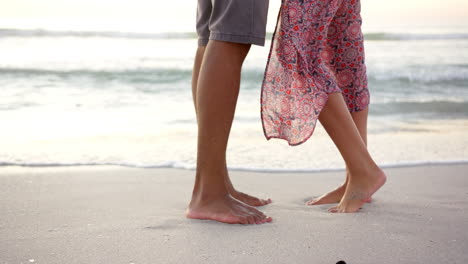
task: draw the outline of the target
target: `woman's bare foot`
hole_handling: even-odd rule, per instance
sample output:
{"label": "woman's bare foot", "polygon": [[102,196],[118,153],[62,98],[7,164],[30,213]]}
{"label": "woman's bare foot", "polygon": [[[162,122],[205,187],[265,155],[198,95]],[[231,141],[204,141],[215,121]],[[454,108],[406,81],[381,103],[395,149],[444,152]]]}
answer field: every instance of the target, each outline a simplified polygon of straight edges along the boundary
{"label": "woman's bare foot", "polygon": [[386,175],[381,169],[377,168],[374,172],[369,173],[370,176],[351,179],[348,184],[345,192],[340,202],[337,206],[331,208],[327,211],[334,213],[350,213],[357,212],[365,203],[369,201],[373,194],[385,184],[386,180]]}
{"label": "woman's bare foot", "polygon": [[306,201],[306,205],[318,205],[335,203],[339,203],[345,192],[346,188],[346,183],[345,183],[334,190],[323,195],[317,198],[312,199],[307,202]]}
{"label": "woman's bare foot", "polygon": [[[324,194],[318,198],[314,198],[306,202],[306,205],[321,205],[326,204],[339,203],[341,200],[345,192],[347,184],[347,180],[342,185],[333,190],[329,192]],[[370,203],[372,199],[370,198],[365,201],[369,203]]]}
{"label": "woman's bare foot", "polygon": [[206,220],[211,220],[231,224],[261,224],[271,222],[273,218],[265,216],[265,214],[251,206],[239,201],[228,194],[215,199],[211,198],[205,200],[193,197],[186,212],[186,217],[188,218]]}

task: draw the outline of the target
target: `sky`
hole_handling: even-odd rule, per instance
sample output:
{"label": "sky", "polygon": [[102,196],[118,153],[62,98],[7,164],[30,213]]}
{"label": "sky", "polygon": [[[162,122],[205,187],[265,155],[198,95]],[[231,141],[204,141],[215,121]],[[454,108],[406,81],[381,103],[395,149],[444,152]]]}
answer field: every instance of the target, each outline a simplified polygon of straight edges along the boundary
{"label": "sky", "polygon": [[[0,0],[0,28],[39,28],[62,29],[108,30],[152,32],[171,32],[178,31],[189,32],[194,31],[197,0],[74,0]],[[365,28],[396,26],[409,26],[468,25],[468,16],[466,12],[468,8],[468,1],[462,0],[361,0]],[[281,0],[270,0],[270,7],[268,31],[272,31]]]}

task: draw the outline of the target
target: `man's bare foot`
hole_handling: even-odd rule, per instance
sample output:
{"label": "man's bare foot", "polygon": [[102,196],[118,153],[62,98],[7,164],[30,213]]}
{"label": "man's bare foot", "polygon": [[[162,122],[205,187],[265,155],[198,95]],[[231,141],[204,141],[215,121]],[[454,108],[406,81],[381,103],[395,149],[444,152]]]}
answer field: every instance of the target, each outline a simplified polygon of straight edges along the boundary
{"label": "man's bare foot", "polygon": [[265,214],[251,206],[245,204],[237,200],[228,194],[229,195],[222,196],[216,199],[211,199],[203,201],[194,197],[191,202],[186,212],[186,217],[194,219],[211,220],[231,224],[261,224],[271,222],[273,218],[265,216]]}
{"label": "man's bare foot", "polygon": [[386,180],[386,174],[380,169],[378,169],[372,173],[371,173],[369,177],[356,179],[350,179],[345,192],[340,202],[337,206],[331,208],[327,211],[334,213],[350,213],[357,212],[365,203],[369,201],[373,194],[385,184]]}
{"label": "man's bare foot", "polygon": [[272,203],[272,202],[271,198],[265,199],[258,198],[242,192],[237,191],[233,186],[233,185],[230,180],[227,168],[225,168],[224,176],[225,178],[225,184],[228,191],[231,195],[231,196],[240,201],[248,205],[257,207],[259,206],[263,206]]}
{"label": "man's bare foot", "polygon": [[272,201],[270,198],[266,199],[262,199],[234,190],[230,190],[229,192],[233,197],[246,204],[251,206],[255,206],[257,207],[266,205],[271,203]]}

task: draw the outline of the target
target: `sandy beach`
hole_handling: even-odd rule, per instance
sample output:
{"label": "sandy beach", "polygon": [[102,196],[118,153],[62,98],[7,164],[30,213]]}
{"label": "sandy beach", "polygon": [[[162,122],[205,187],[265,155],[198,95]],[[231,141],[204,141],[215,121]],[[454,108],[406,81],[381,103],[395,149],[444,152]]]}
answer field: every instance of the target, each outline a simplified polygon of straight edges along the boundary
{"label": "sandy beach", "polygon": [[263,208],[273,219],[273,223],[256,226],[229,225],[208,221],[191,220],[184,218],[184,211],[190,197],[194,171],[169,169],[137,169],[117,167],[87,167],[31,168],[3,167],[0,172],[0,263],[246,263],[335,263],[343,259],[347,264],[372,263],[468,263],[468,195],[467,164],[437,165],[386,169],[388,183],[374,198],[374,202],[367,205],[357,214],[329,214],[326,210],[329,206],[307,207],[304,201],[336,186],[344,178],[343,171],[315,173],[259,173],[235,171],[230,173],[238,189],[260,196],[273,198],[274,203]]}

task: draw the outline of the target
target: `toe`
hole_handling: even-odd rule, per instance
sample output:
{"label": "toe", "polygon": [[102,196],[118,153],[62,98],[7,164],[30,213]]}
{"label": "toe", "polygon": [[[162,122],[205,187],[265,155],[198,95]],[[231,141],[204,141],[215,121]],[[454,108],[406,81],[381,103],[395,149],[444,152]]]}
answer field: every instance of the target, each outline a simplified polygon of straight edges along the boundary
{"label": "toe", "polygon": [[332,207],[328,209],[328,212],[333,213],[338,213],[339,211],[338,207],[334,206],[336,207]]}
{"label": "toe", "polygon": [[264,206],[270,203],[271,203],[271,199],[267,199],[253,198],[252,201],[252,205],[257,206]]}
{"label": "toe", "polygon": [[263,223],[271,222],[271,217],[269,217],[263,214],[262,220],[262,224]]}
{"label": "toe", "polygon": [[266,216],[263,212],[259,211],[258,212],[258,213],[261,219],[267,218],[266,217]]}
{"label": "toe", "polygon": [[250,225],[255,224],[256,224],[256,220],[255,216],[249,216],[247,217],[248,223],[248,224],[252,224]]}
{"label": "toe", "polygon": [[258,224],[263,224],[267,222],[267,217],[263,217],[259,219],[257,223]]}
{"label": "toe", "polygon": [[241,224],[245,225],[249,224],[248,217],[249,216],[241,216],[243,217],[239,217],[239,224]]}
{"label": "toe", "polygon": [[256,198],[254,198],[252,204],[255,206],[264,206],[266,203],[266,201],[262,199]]}
{"label": "toe", "polygon": [[263,218],[260,214],[257,214],[253,216],[254,218],[254,220],[256,224],[261,223],[261,222]]}

